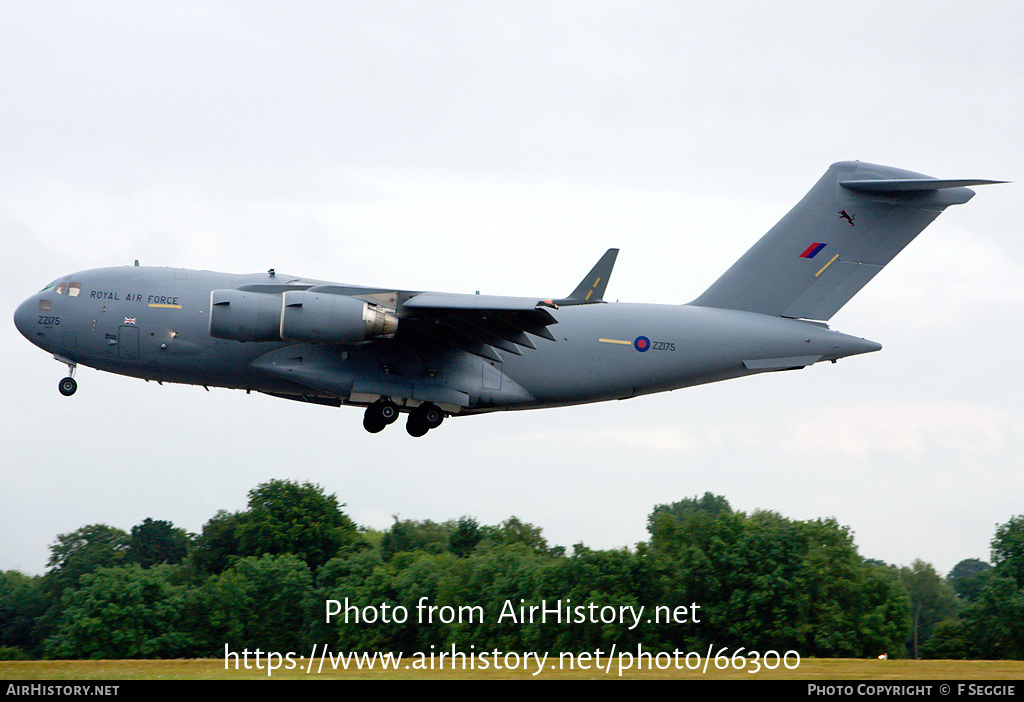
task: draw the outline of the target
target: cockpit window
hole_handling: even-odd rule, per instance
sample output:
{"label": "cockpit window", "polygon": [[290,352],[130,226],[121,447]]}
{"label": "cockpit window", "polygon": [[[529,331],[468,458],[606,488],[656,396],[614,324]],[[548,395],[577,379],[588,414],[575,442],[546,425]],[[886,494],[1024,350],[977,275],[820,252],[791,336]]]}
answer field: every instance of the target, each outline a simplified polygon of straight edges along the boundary
{"label": "cockpit window", "polygon": [[71,297],[79,297],[81,293],[81,282],[68,282],[66,278],[62,281],[55,281],[43,288],[40,292],[43,293],[52,290],[59,295],[65,295]]}
{"label": "cockpit window", "polygon": [[[55,291],[58,295],[66,295],[70,297],[78,297],[81,293],[81,283],[77,282],[61,282],[56,284]],[[47,286],[43,291],[44,292],[54,285],[52,283],[51,286]]]}

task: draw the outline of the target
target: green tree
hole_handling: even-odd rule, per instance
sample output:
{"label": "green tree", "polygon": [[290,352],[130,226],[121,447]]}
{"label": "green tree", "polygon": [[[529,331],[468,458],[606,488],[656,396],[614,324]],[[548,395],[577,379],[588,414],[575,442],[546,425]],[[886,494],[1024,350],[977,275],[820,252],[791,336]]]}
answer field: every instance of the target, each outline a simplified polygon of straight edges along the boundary
{"label": "green tree", "polygon": [[978,559],[964,559],[955,565],[948,575],[947,580],[961,598],[967,601],[974,601],[978,598],[988,579],[991,575],[991,565]]}
{"label": "green tree", "polygon": [[139,564],[144,568],[157,564],[177,564],[182,562],[186,556],[193,538],[185,530],[174,527],[170,521],[155,521],[147,517],[141,524],[132,527],[129,540],[129,560]]}
{"label": "green tree", "polygon": [[910,568],[900,568],[900,576],[909,596],[913,629],[912,636],[907,645],[912,658],[920,658],[920,646],[929,639],[936,624],[953,616],[956,612],[955,592],[950,585],[942,581],[932,566],[916,559]]}
{"label": "green tree", "polygon": [[40,642],[34,633],[35,621],[44,614],[47,608],[47,600],[41,588],[41,577],[31,576],[15,571],[0,572],[0,649],[8,652],[6,657],[34,657],[38,654]]}
{"label": "green tree", "polygon": [[510,546],[515,545],[520,545],[532,552],[538,554],[550,553],[547,542],[543,536],[541,528],[525,522],[515,516],[511,516],[499,525],[486,527],[484,531],[484,539],[490,543]]}
{"label": "green tree", "polygon": [[996,575],[989,579],[977,601],[965,609],[961,618],[964,623],[971,642],[969,653],[971,658],[997,659],[1024,659],[1024,590],[1018,587],[1014,579],[1006,576]]}
{"label": "green tree", "polygon": [[123,530],[103,524],[93,524],[82,527],[74,532],[58,535],[56,542],[50,546],[51,556],[47,564],[49,569],[44,578],[44,588],[57,598],[65,589],[77,587],[82,576],[92,572],[101,567],[115,567],[126,561],[129,545],[129,535]]}
{"label": "green tree", "polygon": [[920,647],[920,654],[922,658],[929,659],[959,660],[970,658],[974,644],[967,628],[961,618],[952,618],[941,621],[934,626],[931,638]]}
{"label": "green tree", "polygon": [[658,603],[683,605],[695,602],[702,606],[701,627],[683,627],[667,633],[668,643],[687,650],[710,643],[751,648],[793,648],[808,656],[859,656],[898,651],[908,630],[904,596],[898,585],[858,556],[850,531],[831,519],[803,522],[786,519],[773,512],[757,512],[750,516],[730,511],[724,499],[707,494],[702,498],[656,507],[649,518],[650,546],[641,549],[641,555],[658,574]]}
{"label": "green tree", "polygon": [[221,509],[216,515],[204,524],[202,531],[196,538],[188,555],[188,559],[192,569],[199,579],[207,575],[221,573],[231,565],[239,556],[240,547],[238,533],[243,518],[241,512],[230,513]]}
{"label": "green tree", "polygon": [[446,550],[449,539],[449,530],[447,526],[438,524],[429,520],[418,522],[410,520],[399,520],[396,514],[391,528],[384,534],[381,544],[381,556],[387,562],[399,552],[422,551],[433,553],[440,553]]}
{"label": "green tree", "polygon": [[[313,580],[310,568],[300,556],[294,554],[269,555],[241,558],[221,574],[208,578],[199,589],[193,614],[204,655],[223,656],[225,643],[233,651],[240,652],[244,649],[284,652],[306,650],[313,604]],[[323,600],[316,611],[317,616],[323,617]]]}
{"label": "green tree", "polygon": [[993,563],[999,574],[1013,579],[1018,589],[1024,588],[1024,514],[1012,518],[1005,524],[999,526],[991,543]]}
{"label": "green tree", "polygon": [[326,495],[318,485],[281,480],[273,480],[258,486],[249,492],[248,511],[242,515],[237,530],[239,553],[244,556],[260,556],[266,554],[296,554],[313,569],[318,568],[340,552],[350,551],[358,547],[360,536],[355,523],[341,511],[336,496]]}
{"label": "green tree", "polygon": [[137,564],[122,567],[101,568],[82,577],[81,587],[65,591],[62,599],[63,611],[57,632],[46,641],[48,654],[58,658],[114,659],[121,658],[172,658],[192,655],[193,639],[182,627],[183,616],[190,604],[186,588],[172,584],[169,576],[175,566],[157,565],[144,569]]}
{"label": "green tree", "polygon": [[699,514],[711,519],[717,518],[721,514],[727,514],[733,512],[727,500],[723,497],[707,492],[701,497],[688,498],[669,504],[662,504],[655,506],[648,518],[648,531],[653,534],[653,525],[659,515],[667,515],[682,523],[692,516]]}
{"label": "green tree", "polygon": [[484,533],[477,521],[470,517],[464,516],[459,519],[450,532],[448,544],[448,548],[451,552],[460,557],[467,557],[476,547],[484,537]]}

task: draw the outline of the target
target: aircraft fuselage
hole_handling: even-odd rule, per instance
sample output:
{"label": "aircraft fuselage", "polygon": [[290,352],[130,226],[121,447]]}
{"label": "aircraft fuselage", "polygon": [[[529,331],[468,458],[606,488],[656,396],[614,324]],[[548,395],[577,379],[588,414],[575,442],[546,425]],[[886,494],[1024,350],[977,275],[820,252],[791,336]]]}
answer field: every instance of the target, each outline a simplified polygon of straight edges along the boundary
{"label": "aircraft fuselage", "polygon": [[[768,371],[795,368],[881,348],[877,343],[835,332],[819,324],[740,311],[683,305],[604,303],[562,307],[550,311],[557,323],[548,327],[554,340],[536,337],[534,347],[489,358],[401,329],[393,337],[343,345],[264,341],[241,342],[210,335],[211,293],[215,290],[282,285],[296,290],[325,284],[276,273],[236,275],[193,270],[128,266],[87,271],[66,276],[24,302],[15,313],[16,326],[30,341],[65,362],[154,381],[243,389],[326,403],[366,405],[386,396],[404,407],[430,401],[452,414],[558,406],[631,397]],[[409,297],[410,293],[353,287],[369,299]]]}

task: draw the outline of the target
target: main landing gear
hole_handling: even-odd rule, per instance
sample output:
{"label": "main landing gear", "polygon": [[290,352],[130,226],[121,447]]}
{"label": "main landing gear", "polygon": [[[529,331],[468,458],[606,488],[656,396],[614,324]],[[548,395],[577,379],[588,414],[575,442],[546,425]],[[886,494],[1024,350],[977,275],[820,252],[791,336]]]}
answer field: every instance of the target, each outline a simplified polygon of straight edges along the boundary
{"label": "main landing gear", "polygon": [[[424,403],[410,411],[406,426],[407,432],[414,437],[420,437],[424,435],[430,430],[438,427],[444,419],[444,414],[437,406],[431,403]],[[399,413],[399,407],[389,400],[382,399],[368,406],[364,414],[363,425],[368,432],[377,433],[397,420]]]}

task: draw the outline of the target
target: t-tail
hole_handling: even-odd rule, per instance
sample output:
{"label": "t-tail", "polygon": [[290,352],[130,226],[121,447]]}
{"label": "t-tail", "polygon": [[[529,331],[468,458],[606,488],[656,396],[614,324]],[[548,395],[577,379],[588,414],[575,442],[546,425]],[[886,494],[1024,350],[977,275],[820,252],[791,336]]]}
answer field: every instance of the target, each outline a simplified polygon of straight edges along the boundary
{"label": "t-tail", "polygon": [[749,311],[766,315],[827,321],[948,206],[966,203],[975,193],[967,187],[1004,181],[978,180],[939,180],[905,170],[853,161],[833,164],[804,198],[691,305]]}

